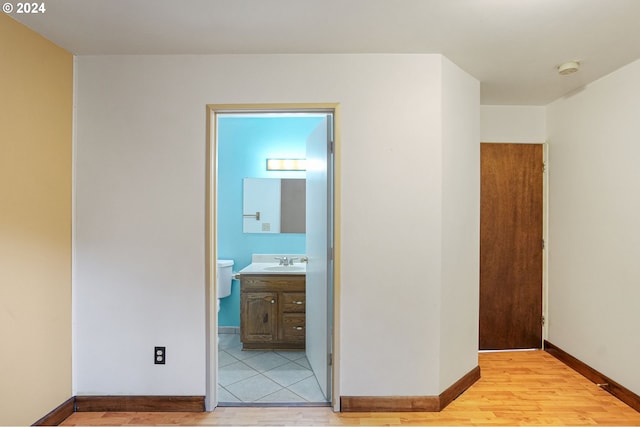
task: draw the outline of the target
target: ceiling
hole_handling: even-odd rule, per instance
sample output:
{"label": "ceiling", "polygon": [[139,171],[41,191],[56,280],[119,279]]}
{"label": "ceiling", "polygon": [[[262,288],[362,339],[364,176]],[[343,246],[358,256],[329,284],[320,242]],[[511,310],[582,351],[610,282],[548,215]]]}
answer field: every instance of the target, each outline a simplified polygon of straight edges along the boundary
{"label": "ceiling", "polygon": [[[173,54],[418,53],[441,53],[481,81],[481,101],[483,105],[544,105],[640,58],[640,0],[49,0],[45,0],[46,12],[42,14],[10,14],[16,19],[76,55],[133,54]],[[555,67],[561,63],[574,60],[581,61],[580,72],[567,76],[559,76]]]}

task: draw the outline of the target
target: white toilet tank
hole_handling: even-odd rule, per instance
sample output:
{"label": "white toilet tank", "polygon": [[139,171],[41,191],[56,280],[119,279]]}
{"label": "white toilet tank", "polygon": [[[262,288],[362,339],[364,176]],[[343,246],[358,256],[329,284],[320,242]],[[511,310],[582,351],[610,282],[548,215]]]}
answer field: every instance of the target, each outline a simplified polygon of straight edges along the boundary
{"label": "white toilet tank", "polygon": [[231,294],[232,276],[232,268],[234,264],[234,260],[222,260],[218,259],[217,262],[217,287],[218,298],[223,298],[227,297]]}

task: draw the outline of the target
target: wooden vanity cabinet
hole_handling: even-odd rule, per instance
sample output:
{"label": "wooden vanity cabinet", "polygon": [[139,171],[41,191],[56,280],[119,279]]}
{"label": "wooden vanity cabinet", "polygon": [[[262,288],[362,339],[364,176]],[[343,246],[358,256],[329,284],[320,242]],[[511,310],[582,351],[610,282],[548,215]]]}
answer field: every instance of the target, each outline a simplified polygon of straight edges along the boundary
{"label": "wooden vanity cabinet", "polygon": [[276,275],[242,274],[240,279],[241,283],[241,291],[240,332],[243,349],[305,349],[305,275]]}

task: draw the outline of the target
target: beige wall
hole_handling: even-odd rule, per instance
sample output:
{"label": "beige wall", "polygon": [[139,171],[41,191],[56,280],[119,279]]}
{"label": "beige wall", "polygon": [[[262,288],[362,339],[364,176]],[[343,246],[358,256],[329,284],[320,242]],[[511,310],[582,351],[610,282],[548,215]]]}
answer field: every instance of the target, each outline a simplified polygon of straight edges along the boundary
{"label": "beige wall", "polygon": [[542,106],[500,105],[484,105],[480,107],[480,130],[482,142],[513,143],[541,143],[545,142],[547,138],[546,121],[546,107]]}
{"label": "beige wall", "polygon": [[72,396],[71,355],[71,232],[72,116],[73,56],[4,14],[0,14],[0,341],[0,425],[23,425],[32,423]]}
{"label": "beige wall", "polygon": [[445,390],[478,365],[479,274],[480,268],[479,264],[480,152],[479,138],[480,134],[480,83],[443,56],[442,113],[442,175],[441,266],[442,282],[440,294],[440,391]]}
{"label": "beige wall", "polygon": [[640,287],[640,193],[637,188],[640,181],[640,146],[638,142],[640,101],[640,59],[588,85],[578,92],[558,99],[547,107],[547,124],[549,132],[549,316],[548,340],[635,393],[640,395],[640,370],[637,363],[640,346],[638,338]]}
{"label": "beige wall", "polygon": [[[478,83],[439,55],[139,55],[83,56],[76,59],[77,92],[74,269],[74,376],[77,394],[201,394],[206,391],[205,328],[205,113],[205,104],[238,103],[340,103],[339,183],[340,271],[336,276],[339,307],[336,391],[345,396],[438,395],[457,376],[465,375],[477,361],[477,310],[459,310],[461,293],[465,308],[477,291],[477,245],[468,244],[477,233],[479,175],[469,163],[479,165]],[[170,359],[160,370],[149,357],[155,345],[166,345]],[[441,330],[449,334],[442,346],[459,353],[441,363]],[[440,311],[458,312],[452,323],[442,327]],[[380,346],[381,336],[390,340]],[[411,279],[404,273],[416,270]]]}

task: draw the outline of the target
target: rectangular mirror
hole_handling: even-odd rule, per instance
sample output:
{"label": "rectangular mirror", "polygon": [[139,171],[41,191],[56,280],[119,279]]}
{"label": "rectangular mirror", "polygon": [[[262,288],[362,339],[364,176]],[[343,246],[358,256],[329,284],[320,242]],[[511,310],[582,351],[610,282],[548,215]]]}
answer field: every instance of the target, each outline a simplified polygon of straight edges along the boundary
{"label": "rectangular mirror", "polygon": [[302,178],[243,178],[243,233],[305,233],[306,213],[306,180]]}

